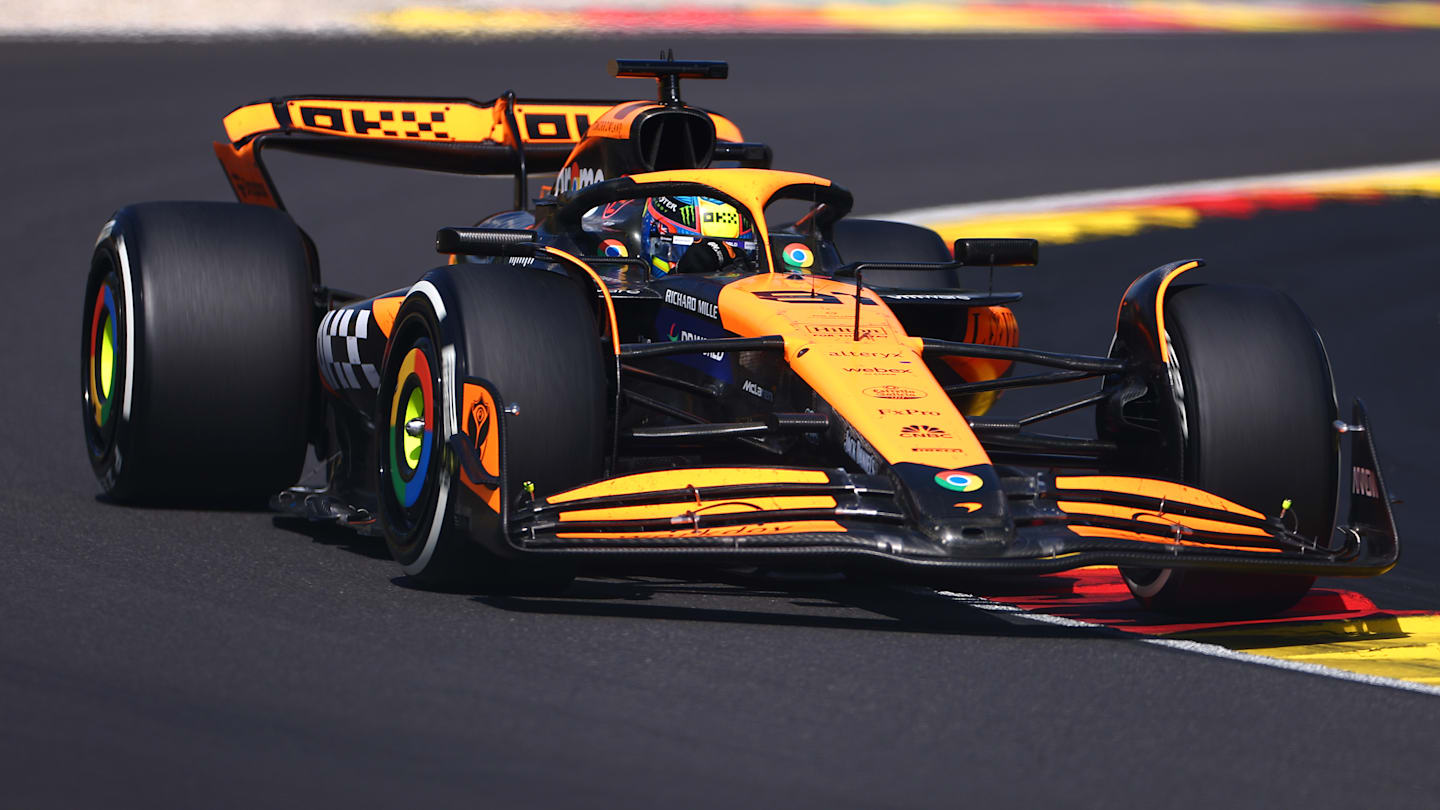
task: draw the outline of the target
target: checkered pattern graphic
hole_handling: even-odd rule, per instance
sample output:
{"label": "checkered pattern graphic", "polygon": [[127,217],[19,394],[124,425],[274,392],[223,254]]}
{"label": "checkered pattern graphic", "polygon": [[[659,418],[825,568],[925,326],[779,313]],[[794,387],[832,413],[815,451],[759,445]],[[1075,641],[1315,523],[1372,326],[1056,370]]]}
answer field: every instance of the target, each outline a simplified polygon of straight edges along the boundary
{"label": "checkered pattern graphic", "polygon": [[333,389],[378,389],[379,379],[376,364],[362,361],[360,343],[368,338],[371,325],[370,309],[336,309],[325,316],[317,332],[317,355],[320,372],[326,383]]}

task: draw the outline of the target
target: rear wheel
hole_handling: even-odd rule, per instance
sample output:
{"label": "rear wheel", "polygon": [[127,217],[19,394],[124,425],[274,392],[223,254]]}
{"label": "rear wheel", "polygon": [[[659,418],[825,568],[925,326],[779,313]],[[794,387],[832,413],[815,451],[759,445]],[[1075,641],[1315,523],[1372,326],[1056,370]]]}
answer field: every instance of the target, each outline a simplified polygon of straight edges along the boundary
{"label": "rear wheel", "polygon": [[379,517],[392,555],[410,577],[427,586],[530,591],[560,589],[573,578],[573,568],[507,556],[499,515],[487,501],[465,487],[446,441],[461,428],[461,388],[467,378],[484,379],[503,400],[497,406],[515,405],[519,412],[505,415],[504,445],[506,493],[520,493],[528,482],[539,497],[596,479],[603,473],[603,440],[606,434],[606,385],[598,327],[583,291],[567,277],[541,270],[486,264],[436,269],[413,288],[399,311],[383,365],[376,418]]}
{"label": "rear wheel", "polygon": [[[1335,438],[1336,401],[1330,367],[1319,336],[1298,306],[1285,294],[1262,288],[1222,285],[1193,285],[1174,288],[1165,301],[1165,327],[1171,347],[1170,369],[1184,437],[1180,467],[1184,481],[1269,515],[1279,515],[1286,500],[1291,504],[1288,518],[1303,535],[1327,541],[1333,527],[1338,469]],[[1260,614],[1277,612],[1296,604],[1308,591],[1315,577],[1182,569],[1120,569],[1131,592],[1146,607],[1177,613]]]}
{"label": "rear wheel", "polygon": [[105,492],[115,500],[223,504],[258,502],[298,480],[306,449],[314,376],[312,270],[304,236],[286,214],[272,209],[230,203],[162,202],[123,207],[103,229],[92,258],[82,319],[81,388],[83,428],[90,461]]}
{"label": "rear wheel", "polygon": [[[865,219],[841,219],[833,225],[832,241],[843,262],[909,262],[948,263],[954,258],[944,240],[933,230],[908,223]],[[896,271],[874,270],[865,273],[864,279],[867,284],[884,287],[903,287],[917,289],[955,288],[959,286],[958,275],[954,269],[938,270]]]}

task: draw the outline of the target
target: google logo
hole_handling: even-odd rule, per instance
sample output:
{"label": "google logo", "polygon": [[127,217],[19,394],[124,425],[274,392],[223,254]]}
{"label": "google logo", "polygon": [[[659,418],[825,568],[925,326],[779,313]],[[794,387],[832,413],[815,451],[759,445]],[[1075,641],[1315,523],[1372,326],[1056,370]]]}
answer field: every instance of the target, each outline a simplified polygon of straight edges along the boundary
{"label": "google logo", "polygon": [[935,477],[936,483],[949,490],[961,492],[970,492],[980,489],[983,485],[983,481],[979,476],[960,470],[948,470],[937,473]]}

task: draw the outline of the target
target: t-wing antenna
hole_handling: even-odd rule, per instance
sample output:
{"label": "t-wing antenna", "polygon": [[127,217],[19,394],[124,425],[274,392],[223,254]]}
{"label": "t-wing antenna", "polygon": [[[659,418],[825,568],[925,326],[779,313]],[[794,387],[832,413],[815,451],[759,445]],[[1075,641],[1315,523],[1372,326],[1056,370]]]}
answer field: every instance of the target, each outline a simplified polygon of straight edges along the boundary
{"label": "t-wing antenna", "polygon": [[680,78],[693,79],[726,79],[728,75],[728,63],[721,61],[675,61],[672,50],[662,59],[617,59],[609,62],[609,72],[616,78],[653,78],[657,79],[659,103],[673,107],[684,106],[679,93],[679,82]]}

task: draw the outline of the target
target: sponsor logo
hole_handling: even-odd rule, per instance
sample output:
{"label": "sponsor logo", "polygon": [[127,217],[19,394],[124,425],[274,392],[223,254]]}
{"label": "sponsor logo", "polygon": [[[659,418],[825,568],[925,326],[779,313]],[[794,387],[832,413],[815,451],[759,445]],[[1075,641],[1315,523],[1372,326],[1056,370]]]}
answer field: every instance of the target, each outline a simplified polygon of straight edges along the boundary
{"label": "sponsor logo", "polygon": [[953,438],[950,433],[942,429],[928,425],[907,425],[901,429],[901,438],[938,439],[948,439]]}
{"label": "sponsor logo", "polygon": [[939,472],[935,476],[936,483],[946,489],[961,492],[970,492],[978,490],[983,487],[983,480],[978,476],[962,470],[948,470]]}
{"label": "sponsor logo", "polygon": [[1379,484],[1375,472],[1370,469],[1358,466],[1352,466],[1352,493],[1374,499],[1380,499]]}
{"label": "sponsor logo", "polygon": [[867,474],[875,474],[879,467],[878,459],[871,451],[867,442],[852,429],[848,429],[844,441],[844,449],[847,455]]}
{"label": "sponsor logo", "polygon": [[742,390],[752,395],[763,399],[767,401],[773,401],[773,393],[763,388],[751,380],[745,380],[742,384]]}
{"label": "sponsor logo", "polygon": [[796,242],[786,245],[781,251],[781,256],[784,262],[791,267],[803,269],[811,267],[814,262],[814,254],[806,244]]}
{"label": "sponsor logo", "polygon": [[901,353],[897,352],[869,351],[834,350],[826,353],[831,357],[861,358],[874,359],[892,359],[901,357]]}
{"label": "sponsor logo", "polygon": [[966,293],[888,293],[883,296],[885,299],[906,301],[907,300],[966,301],[971,300],[976,296]]}
{"label": "sponsor logo", "polygon": [[484,397],[477,397],[466,415],[466,420],[463,430],[472,440],[472,447],[478,456],[482,458],[490,437],[490,411]]}
{"label": "sponsor logo", "polygon": [[905,416],[909,417],[918,416],[940,416],[941,412],[937,410],[906,408],[879,408],[878,413],[882,416]]}
{"label": "sponsor logo", "polygon": [[[672,342],[708,340],[710,338],[706,338],[684,329],[679,329],[677,325],[672,325],[666,337]],[[713,360],[720,361],[724,360],[724,352],[703,352],[703,356]]]}
{"label": "sponsor logo", "polygon": [[605,256],[623,258],[629,255],[627,247],[621,241],[614,239],[608,239],[601,243],[601,253]]}
{"label": "sponsor logo", "polygon": [[531,257],[510,257],[507,262],[512,265],[527,266],[534,264],[535,259]]}
{"label": "sponsor logo", "polygon": [[[819,338],[834,338],[853,339],[856,331],[852,325],[832,324],[804,324],[805,329],[811,336]],[[874,326],[862,326],[859,330],[859,340],[870,340],[885,339],[889,337],[888,331],[884,327]]]}
{"label": "sponsor logo", "polygon": [[296,110],[303,128],[366,136],[429,140],[451,140],[444,110],[433,105],[412,103],[399,103],[392,106],[368,102],[349,106],[342,101],[333,102],[326,100],[318,104],[337,104],[337,106],[318,106],[302,105]]}
{"label": "sponsor logo", "polygon": [[893,400],[909,400],[925,398],[927,393],[906,387],[890,385],[883,385],[867,388],[862,391],[865,395],[877,398]]}
{"label": "sponsor logo", "polygon": [[907,374],[913,373],[913,369],[871,366],[873,367],[843,367],[842,370],[848,373],[857,374],[861,374],[867,376],[889,376]]}
{"label": "sponsor logo", "polygon": [[982,504],[977,502],[961,502],[953,504],[953,508],[962,509],[968,513],[974,512],[983,507]]}
{"label": "sponsor logo", "polygon": [[606,179],[602,171],[598,169],[580,168],[573,166],[566,166],[557,175],[554,191],[556,195],[570,194],[590,185],[601,182]]}
{"label": "sponsor logo", "polygon": [[665,293],[665,303],[713,319],[718,318],[718,306],[714,303],[680,291],[667,289]]}
{"label": "sponsor logo", "polygon": [[910,447],[909,450],[915,453],[936,453],[959,454],[964,452],[963,448],[950,447],[920,446],[922,447]]}

